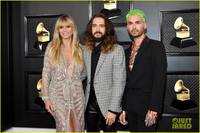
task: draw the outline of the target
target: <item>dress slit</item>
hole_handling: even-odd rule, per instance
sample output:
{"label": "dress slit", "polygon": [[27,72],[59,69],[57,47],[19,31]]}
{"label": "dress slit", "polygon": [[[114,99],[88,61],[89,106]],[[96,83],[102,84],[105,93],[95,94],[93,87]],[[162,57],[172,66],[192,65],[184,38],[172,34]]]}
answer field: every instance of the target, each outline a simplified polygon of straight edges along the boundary
{"label": "dress slit", "polygon": [[69,117],[70,122],[70,126],[71,132],[75,132],[76,131],[75,128],[76,127],[75,122],[74,113],[71,109],[70,112],[70,119]]}

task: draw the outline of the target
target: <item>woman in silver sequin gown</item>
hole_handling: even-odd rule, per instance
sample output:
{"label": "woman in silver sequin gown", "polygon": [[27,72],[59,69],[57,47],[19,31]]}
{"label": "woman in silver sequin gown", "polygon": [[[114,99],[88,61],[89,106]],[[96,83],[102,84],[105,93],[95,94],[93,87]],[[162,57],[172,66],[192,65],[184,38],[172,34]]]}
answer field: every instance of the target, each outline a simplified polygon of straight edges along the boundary
{"label": "woman in silver sequin gown", "polygon": [[83,88],[82,89],[81,73],[83,69],[82,53],[78,39],[77,30],[76,26],[72,18],[68,15],[64,15],[59,17],[56,23],[54,32],[53,39],[48,45],[47,50],[46,48],[44,59],[44,63],[42,75],[42,98],[45,104],[45,109],[54,117],[56,124],[56,132],[80,132],[84,131],[84,120],[85,102]]}

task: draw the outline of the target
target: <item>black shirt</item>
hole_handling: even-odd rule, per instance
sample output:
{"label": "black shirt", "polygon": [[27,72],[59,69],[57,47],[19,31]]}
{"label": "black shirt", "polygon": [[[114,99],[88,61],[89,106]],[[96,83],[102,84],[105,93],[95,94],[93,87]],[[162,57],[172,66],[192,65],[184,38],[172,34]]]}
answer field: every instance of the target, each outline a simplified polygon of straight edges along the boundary
{"label": "black shirt", "polygon": [[96,44],[98,45],[93,49],[91,57],[91,78],[90,82],[91,80],[90,85],[90,93],[87,109],[87,111],[91,113],[96,113],[101,112],[99,107],[97,101],[94,88],[94,77],[96,69],[98,62],[101,52],[101,42],[100,44]]}
{"label": "black shirt", "polygon": [[[101,112],[96,98],[94,86],[94,77],[96,70],[96,69],[98,62],[101,52],[101,49],[102,43],[98,44],[97,45],[94,49],[93,49],[91,57],[91,72],[90,93],[89,99],[87,107],[87,112],[92,113],[99,113]],[[111,110],[107,110],[110,112],[117,114],[118,113]]]}

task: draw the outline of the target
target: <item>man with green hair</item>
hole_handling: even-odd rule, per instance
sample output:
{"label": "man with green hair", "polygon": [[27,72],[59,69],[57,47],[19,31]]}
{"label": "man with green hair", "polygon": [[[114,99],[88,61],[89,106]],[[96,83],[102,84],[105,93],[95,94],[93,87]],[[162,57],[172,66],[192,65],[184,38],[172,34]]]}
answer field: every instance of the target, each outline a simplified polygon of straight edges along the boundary
{"label": "man with green hair", "polygon": [[[159,41],[148,38],[146,34],[147,28],[145,13],[142,10],[136,9],[128,12],[126,16],[127,24],[127,30],[132,40],[130,47],[126,51],[127,80],[123,98],[122,102],[123,110],[120,116],[120,122],[124,125],[128,123],[128,128],[129,126],[130,131],[156,131],[156,125],[158,116],[161,112],[163,95],[164,95],[165,82],[167,67],[166,55],[164,45]],[[127,116],[127,122],[126,118]]]}

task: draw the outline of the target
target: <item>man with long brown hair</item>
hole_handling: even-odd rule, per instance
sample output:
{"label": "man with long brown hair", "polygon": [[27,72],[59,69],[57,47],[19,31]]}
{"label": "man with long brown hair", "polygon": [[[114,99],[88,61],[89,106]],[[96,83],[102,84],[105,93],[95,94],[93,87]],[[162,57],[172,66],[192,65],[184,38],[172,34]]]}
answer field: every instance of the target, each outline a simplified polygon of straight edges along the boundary
{"label": "man with long brown hair", "polygon": [[125,61],[125,56],[123,48],[117,44],[117,39],[114,27],[107,17],[102,14],[97,14],[92,17],[87,26],[86,31],[84,35],[84,40],[86,45],[83,50],[84,56],[85,65],[87,74],[87,85],[85,93],[86,97],[86,128],[88,132],[99,132],[100,130],[107,131],[111,132],[116,131],[116,120],[117,114],[121,111],[120,104],[123,92],[125,85],[126,78]]}

